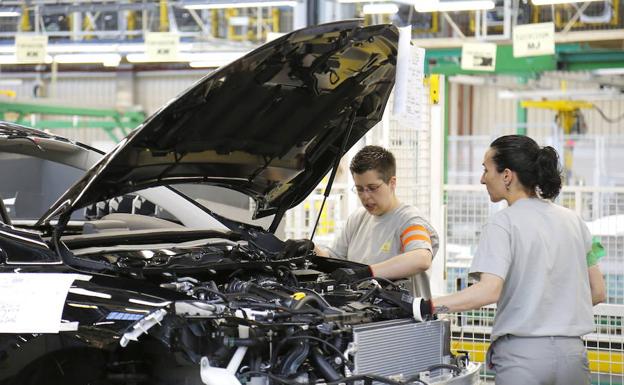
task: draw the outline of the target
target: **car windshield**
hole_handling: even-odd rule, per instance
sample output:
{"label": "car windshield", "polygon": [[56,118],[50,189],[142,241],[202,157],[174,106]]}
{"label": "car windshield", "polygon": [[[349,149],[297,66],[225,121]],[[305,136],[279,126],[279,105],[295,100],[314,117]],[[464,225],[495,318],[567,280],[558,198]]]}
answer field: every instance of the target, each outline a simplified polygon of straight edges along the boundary
{"label": "car windshield", "polygon": [[[84,174],[85,170],[62,163],[22,154],[10,153],[0,153],[0,161],[4,165],[0,170],[0,194],[12,222],[34,221],[40,218],[56,200]],[[272,220],[272,216],[256,220],[252,219],[254,203],[247,195],[227,188],[202,184],[179,184],[171,187],[180,194],[195,201],[211,211],[230,219],[267,228]],[[181,223],[178,219],[162,207],[154,204],[141,197],[141,190],[136,193],[129,194],[92,205],[72,213],[71,219],[79,221],[99,219],[110,213],[126,213],[148,215]]]}
{"label": "car windshield", "polygon": [[[0,162],[4,165],[0,169],[0,195],[12,220],[35,220],[41,217],[52,204],[79,178],[84,174],[83,170],[60,163],[25,155],[9,153],[0,153]],[[75,212],[71,219],[77,219],[84,216],[82,212]]]}
{"label": "car windshield", "polygon": [[178,184],[171,187],[180,193],[195,201],[204,207],[217,214],[236,221],[268,228],[272,221],[274,216],[270,216],[258,219],[253,219],[254,202],[249,196],[234,190],[218,186],[214,186],[202,184]]}

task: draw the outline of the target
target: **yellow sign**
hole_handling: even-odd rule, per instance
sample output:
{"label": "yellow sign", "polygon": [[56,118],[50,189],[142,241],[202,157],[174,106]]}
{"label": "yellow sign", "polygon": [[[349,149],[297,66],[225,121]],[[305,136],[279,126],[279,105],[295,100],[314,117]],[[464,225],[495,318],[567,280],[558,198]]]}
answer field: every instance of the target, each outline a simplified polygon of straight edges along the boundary
{"label": "yellow sign", "polygon": [[15,39],[16,58],[18,63],[44,63],[47,51],[48,36],[43,35],[25,34],[18,34]]}
{"label": "yellow sign", "polygon": [[148,60],[155,61],[173,61],[177,60],[179,49],[179,35],[167,32],[154,32],[146,34],[145,40],[145,50]]}

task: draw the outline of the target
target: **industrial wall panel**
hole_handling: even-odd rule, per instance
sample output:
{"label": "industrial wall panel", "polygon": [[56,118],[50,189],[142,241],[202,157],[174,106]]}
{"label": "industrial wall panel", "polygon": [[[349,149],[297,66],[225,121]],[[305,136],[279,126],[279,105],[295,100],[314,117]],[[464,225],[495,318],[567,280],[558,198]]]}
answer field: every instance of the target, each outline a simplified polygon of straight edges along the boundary
{"label": "industrial wall panel", "polygon": [[485,135],[498,136],[514,132],[516,119],[516,102],[513,100],[499,99],[498,94],[499,88],[494,87],[487,85],[482,86],[474,86],[473,93],[473,135]]}
{"label": "industrial wall panel", "polygon": [[141,105],[148,116],[156,111],[165,104],[200,79],[210,71],[190,71],[186,72],[179,71],[145,72],[137,73],[135,80],[135,92],[134,92],[136,104]]}

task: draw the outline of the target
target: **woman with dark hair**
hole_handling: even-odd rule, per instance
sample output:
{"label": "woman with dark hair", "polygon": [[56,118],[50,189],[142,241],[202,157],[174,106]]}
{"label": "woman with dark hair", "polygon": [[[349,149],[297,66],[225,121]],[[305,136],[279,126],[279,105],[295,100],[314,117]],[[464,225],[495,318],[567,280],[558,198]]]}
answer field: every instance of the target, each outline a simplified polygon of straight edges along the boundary
{"label": "woman with dark hair", "polygon": [[511,135],[501,137],[492,142],[484,157],[481,183],[485,185],[492,202],[506,201],[509,206],[492,216],[483,228],[469,274],[477,283],[462,291],[446,296],[433,299],[432,311],[439,313],[459,312],[477,308],[497,302],[497,312],[491,333],[492,341],[488,354],[488,366],[496,372],[496,383],[506,385],[558,384],[569,385],[590,383],[588,364],[584,345],[580,337],[594,330],[592,305],[604,300],[604,283],[596,259],[592,254],[592,237],[585,223],[577,214],[552,202],[558,195],[562,184],[557,152],[551,147],[540,148],[534,140],[525,136]]}

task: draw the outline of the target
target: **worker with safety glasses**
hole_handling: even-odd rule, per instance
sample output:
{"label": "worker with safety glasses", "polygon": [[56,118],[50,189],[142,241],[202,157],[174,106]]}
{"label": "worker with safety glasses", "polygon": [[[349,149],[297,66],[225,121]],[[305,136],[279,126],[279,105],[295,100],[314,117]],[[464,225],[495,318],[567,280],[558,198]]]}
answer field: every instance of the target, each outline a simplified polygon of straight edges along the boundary
{"label": "worker with safety glasses", "polygon": [[[369,265],[355,268],[341,268],[334,271],[331,276],[339,282],[349,283],[373,277],[380,277],[388,279],[399,279],[411,277],[428,269],[438,248],[438,235],[429,222],[423,218],[415,207],[399,202],[395,192],[397,183],[395,158],[391,152],[379,146],[368,145],[361,149],[352,159],[350,169],[354,181],[353,192],[357,194],[362,206],[349,216],[345,226],[330,247],[324,248],[316,247],[315,251],[319,255],[345,259]],[[426,285],[426,292],[420,295],[429,295],[428,279],[424,273],[415,285],[419,286]]]}
{"label": "worker with safety glasses", "polygon": [[578,214],[551,202],[558,196],[562,184],[558,155],[552,147],[540,148],[534,140],[526,136],[510,135],[501,137],[492,142],[484,157],[481,183],[485,185],[492,202],[507,201],[508,207],[494,214],[483,228],[469,274],[478,282],[462,291],[428,301],[419,301],[420,306],[414,306],[415,318],[426,318],[427,312],[442,313],[467,311],[497,302],[497,311],[491,334],[492,342],[487,355],[488,367],[496,372],[495,383],[505,385],[531,385],[535,384],[586,385],[591,383],[585,347],[580,337],[594,330],[592,306],[605,300],[605,285],[597,261],[603,252],[599,242],[593,240],[588,227]]}

